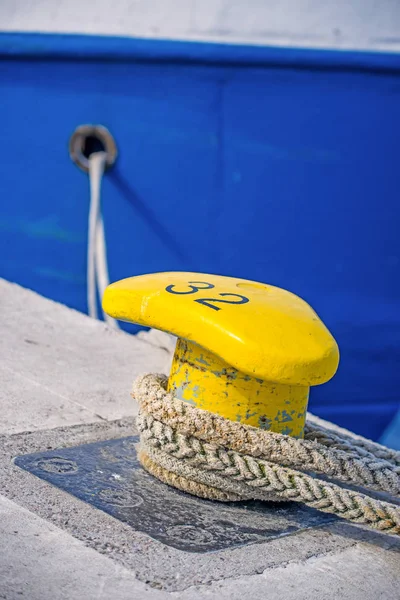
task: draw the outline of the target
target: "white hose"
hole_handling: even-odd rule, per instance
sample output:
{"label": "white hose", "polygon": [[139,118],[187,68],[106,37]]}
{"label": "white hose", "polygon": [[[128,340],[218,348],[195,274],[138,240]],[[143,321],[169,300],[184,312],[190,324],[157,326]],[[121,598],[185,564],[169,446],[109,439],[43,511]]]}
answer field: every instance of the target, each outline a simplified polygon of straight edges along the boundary
{"label": "white hose", "polygon": [[[97,302],[97,292],[101,299],[104,292],[109,283],[109,279],[106,247],[104,227],[101,209],[101,185],[106,163],[106,152],[97,152],[90,155],[89,162],[90,200],[88,232],[87,271],[87,299],[89,315],[93,318],[98,319]],[[108,315],[103,311],[104,318],[110,327],[114,329],[119,329],[118,322]]]}

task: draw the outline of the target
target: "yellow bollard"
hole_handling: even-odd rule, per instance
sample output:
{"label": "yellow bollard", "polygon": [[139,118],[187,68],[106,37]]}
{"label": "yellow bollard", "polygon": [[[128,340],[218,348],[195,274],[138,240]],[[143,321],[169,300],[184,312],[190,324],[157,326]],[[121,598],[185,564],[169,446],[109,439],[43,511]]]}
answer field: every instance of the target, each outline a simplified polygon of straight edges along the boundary
{"label": "yellow bollard", "polygon": [[180,272],[166,272],[128,278],[108,286],[103,297],[103,309],[112,317],[159,329],[176,335],[178,340],[167,388],[184,401],[232,420],[296,437],[303,437],[304,427],[310,386],[322,384],[335,374],[339,360],[338,346],[330,333],[308,304],[290,292],[266,284],[222,276]]}

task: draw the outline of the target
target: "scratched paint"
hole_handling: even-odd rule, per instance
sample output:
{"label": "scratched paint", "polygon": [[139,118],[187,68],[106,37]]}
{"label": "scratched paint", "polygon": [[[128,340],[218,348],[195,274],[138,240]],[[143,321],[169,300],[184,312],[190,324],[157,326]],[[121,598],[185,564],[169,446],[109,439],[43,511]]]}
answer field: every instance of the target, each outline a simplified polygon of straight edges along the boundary
{"label": "scratched paint", "polygon": [[169,389],[179,398],[199,408],[213,412],[231,420],[267,430],[303,438],[309,387],[281,385],[249,376],[228,365],[225,361],[192,342],[178,339],[169,381]]}
{"label": "scratched paint", "polygon": [[70,243],[79,244],[84,242],[84,235],[77,234],[62,227],[59,223],[59,217],[53,214],[42,218],[30,221],[10,218],[0,220],[0,230],[15,233],[22,234],[32,238],[43,239],[47,239]]}
{"label": "scratched paint", "polygon": [[38,266],[34,268],[34,273],[46,278],[51,279],[57,280],[65,283],[78,285],[85,284],[86,280],[80,273],[78,274],[68,271],[42,266]]}

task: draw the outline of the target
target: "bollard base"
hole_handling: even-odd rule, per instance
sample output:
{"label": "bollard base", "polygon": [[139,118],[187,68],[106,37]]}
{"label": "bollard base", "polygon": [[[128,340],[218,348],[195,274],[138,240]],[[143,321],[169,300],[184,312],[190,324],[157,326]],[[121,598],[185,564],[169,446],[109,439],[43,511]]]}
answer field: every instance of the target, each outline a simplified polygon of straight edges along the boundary
{"label": "bollard base", "polygon": [[14,461],[17,466],[58,487],[164,544],[183,551],[202,553],[238,547],[269,540],[335,521],[334,517],[320,513],[296,503],[270,503],[254,501],[222,503],[199,499],[165,485],[143,470],[139,462],[136,451],[139,437],[134,436],[116,439],[20,456]]}

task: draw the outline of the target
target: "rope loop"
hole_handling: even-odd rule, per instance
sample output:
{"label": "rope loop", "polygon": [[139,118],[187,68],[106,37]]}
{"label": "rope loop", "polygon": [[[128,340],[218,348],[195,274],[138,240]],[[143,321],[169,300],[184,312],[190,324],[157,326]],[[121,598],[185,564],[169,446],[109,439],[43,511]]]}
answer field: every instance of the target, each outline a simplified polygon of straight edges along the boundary
{"label": "rope loop", "polygon": [[[389,534],[400,535],[400,505],[395,503],[400,494],[400,453],[339,428],[312,415],[308,417],[304,439],[298,439],[231,421],[220,416],[197,408],[178,399],[166,391],[168,379],[162,375],[149,374],[139,377],[134,383],[132,394],[140,406],[137,424],[141,438],[139,458],[144,468],[165,483],[200,497],[223,501],[234,501],[252,499],[301,502],[320,511],[334,514],[355,523],[359,523]],[[389,493],[394,502],[378,499],[364,491]],[[355,486],[365,491],[350,489],[340,484]]]}

